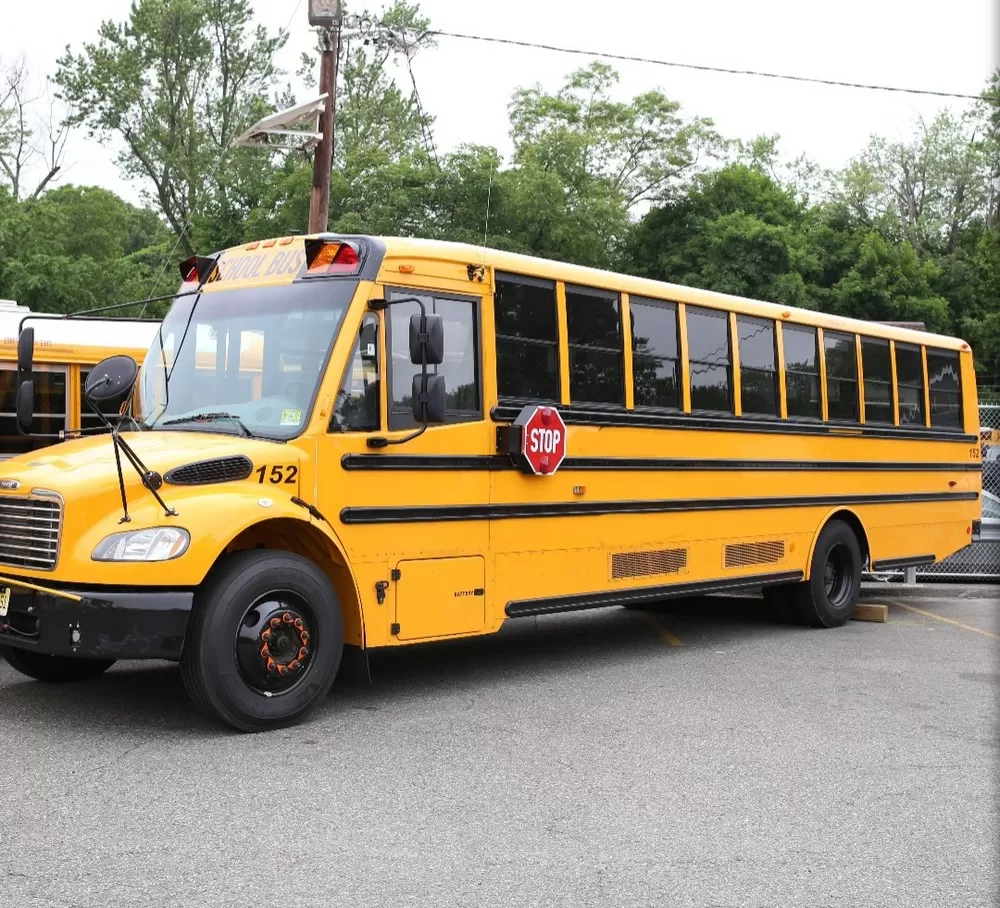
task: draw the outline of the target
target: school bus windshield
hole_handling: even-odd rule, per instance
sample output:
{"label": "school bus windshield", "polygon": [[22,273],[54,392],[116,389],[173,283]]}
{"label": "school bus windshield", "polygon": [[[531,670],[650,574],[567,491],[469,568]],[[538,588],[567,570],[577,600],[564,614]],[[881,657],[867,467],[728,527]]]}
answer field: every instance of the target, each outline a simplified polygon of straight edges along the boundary
{"label": "school bus windshield", "polygon": [[290,438],[302,431],[343,317],[358,282],[339,280],[266,287],[213,291],[176,300],[146,356],[139,398],[145,427],[180,431],[246,432],[265,438]]}

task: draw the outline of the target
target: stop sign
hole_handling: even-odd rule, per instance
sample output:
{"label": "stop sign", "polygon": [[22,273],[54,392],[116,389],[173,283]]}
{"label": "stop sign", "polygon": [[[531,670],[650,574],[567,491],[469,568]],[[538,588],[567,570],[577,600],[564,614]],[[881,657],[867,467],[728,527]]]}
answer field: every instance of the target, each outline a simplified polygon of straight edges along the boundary
{"label": "stop sign", "polygon": [[539,475],[550,475],[557,471],[566,454],[566,426],[557,410],[550,406],[525,406],[512,425],[520,428],[520,448],[517,457],[518,465],[523,472]]}

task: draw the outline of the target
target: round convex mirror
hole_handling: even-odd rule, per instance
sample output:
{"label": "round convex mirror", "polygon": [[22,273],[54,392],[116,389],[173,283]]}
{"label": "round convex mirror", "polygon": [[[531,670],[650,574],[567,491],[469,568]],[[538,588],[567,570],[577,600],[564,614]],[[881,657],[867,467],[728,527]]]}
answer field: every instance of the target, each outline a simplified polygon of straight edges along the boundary
{"label": "round convex mirror", "polygon": [[117,355],[108,358],[94,366],[89,373],[84,386],[84,392],[87,399],[95,403],[109,403],[124,399],[131,391],[138,377],[139,368],[135,360],[126,355]]}

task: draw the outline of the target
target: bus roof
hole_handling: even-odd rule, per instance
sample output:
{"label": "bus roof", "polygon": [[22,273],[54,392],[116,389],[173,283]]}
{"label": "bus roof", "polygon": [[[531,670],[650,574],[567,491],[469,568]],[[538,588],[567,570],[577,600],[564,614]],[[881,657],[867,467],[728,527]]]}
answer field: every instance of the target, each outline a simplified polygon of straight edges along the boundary
{"label": "bus roof", "polygon": [[[141,321],[111,318],[92,320],[38,318],[29,320],[24,324],[35,329],[36,360],[41,362],[66,360],[87,361],[99,353],[98,360],[111,351],[146,353],[160,325],[158,321]],[[17,339],[20,323],[25,316],[39,315],[26,307],[6,307],[0,308],[0,359],[16,358]]]}
{"label": "bus roof", "polygon": [[931,345],[948,349],[970,349],[962,339],[887,324],[844,317],[665,282],[657,281],[515,253],[458,243],[411,238],[386,237],[380,239],[386,246],[386,257],[403,257],[449,259],[490,266],[498,271],[563,281],[590,287],[717,308],[723,308],[784,321],[800,322],[830,329],[892,339],[907,343]]}

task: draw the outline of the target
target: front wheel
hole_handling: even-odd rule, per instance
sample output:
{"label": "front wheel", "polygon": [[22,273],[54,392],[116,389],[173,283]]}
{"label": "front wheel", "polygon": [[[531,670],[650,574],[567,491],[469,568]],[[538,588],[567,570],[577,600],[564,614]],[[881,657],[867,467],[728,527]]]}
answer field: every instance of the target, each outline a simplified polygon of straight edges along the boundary
{"label": "front wheel", "polygon": [[182,677],[189,695],[203,712],[242,731],[262,731],[298,722],[328,694],[337,672],[343,649],[343,628],[339,601],[327,576],[313,562],[292,553],[269,550],[258,550],[233,554],[212,573],[198,596],[181,663]]}
{"label": "front wheel", "polygon": [[811,562],[810,579],[794,588],[793,601],[803,622],[814,627],[830,628],[843,625],[852,617],[859,599],[862,561],[858,540],[853,530],[844,522],[835,519],[826,525],[819,536]]}
{"label": "front wheel", "polygon": [[115,660],[106,660],[50,655],[8,646],[0,646],[0,654],[18,672],[33,679],[49,683],[66,683],[91,680],[100,676],[114,664]]}

